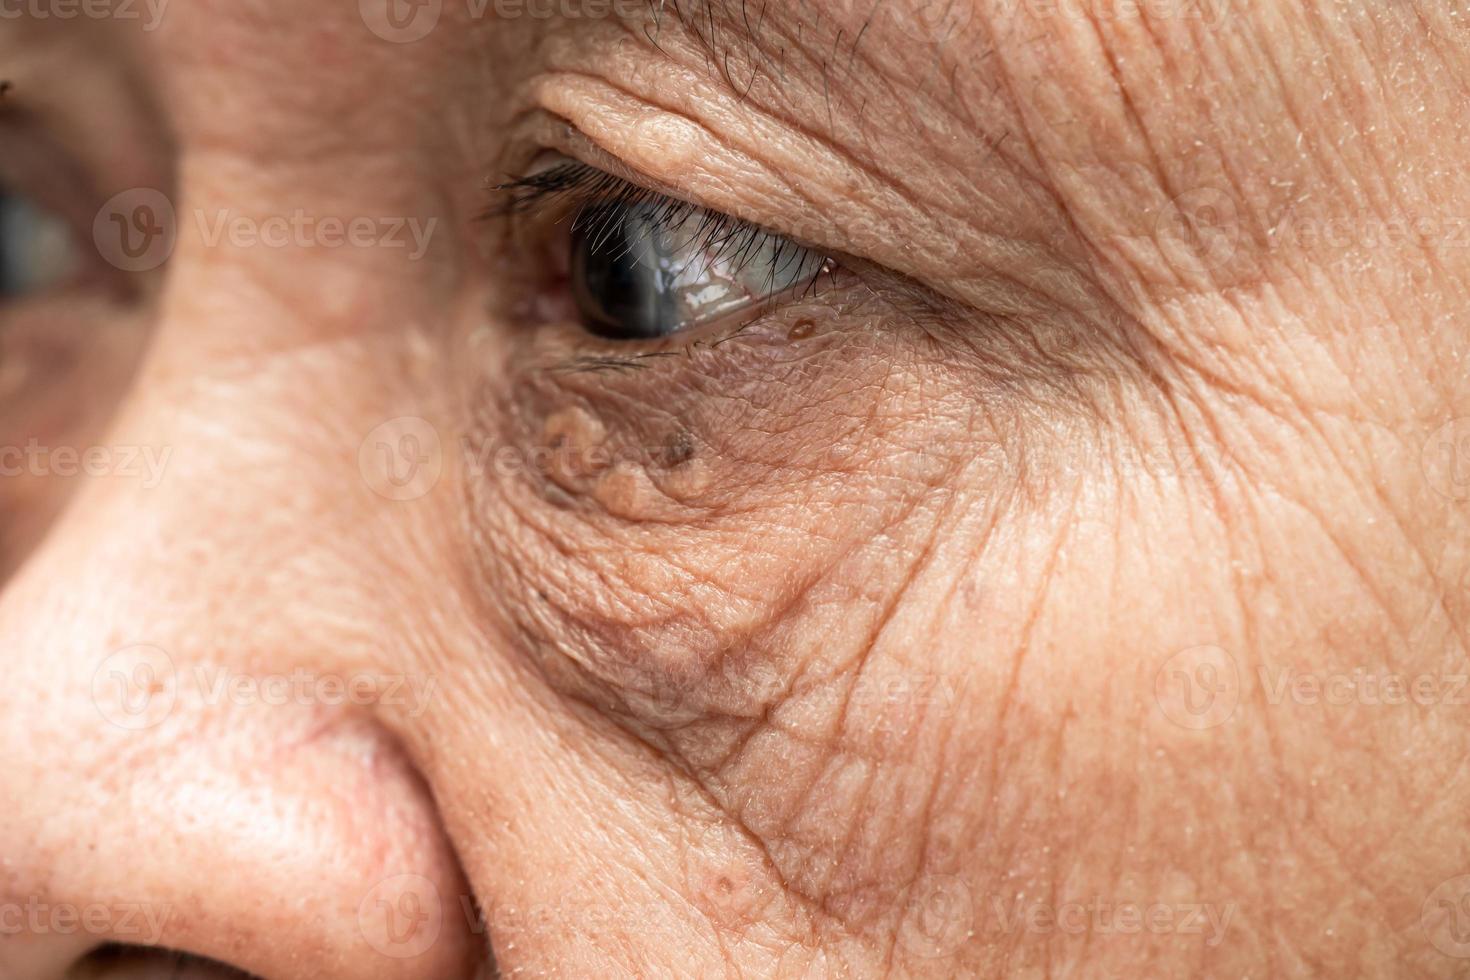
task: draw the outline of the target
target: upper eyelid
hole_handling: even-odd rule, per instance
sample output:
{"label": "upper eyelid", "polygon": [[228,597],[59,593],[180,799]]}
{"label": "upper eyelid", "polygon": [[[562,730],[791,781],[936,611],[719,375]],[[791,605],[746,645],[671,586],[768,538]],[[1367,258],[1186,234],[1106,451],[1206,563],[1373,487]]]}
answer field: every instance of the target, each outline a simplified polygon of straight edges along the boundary
{"label": "upper eyelid", "polygon": [[[676,196],[648,185],[656,182],[639,183],[580,160],[569,157],[562,163],[504,181],[491,187],[490,192],[496,199],[481,214],[484,219],[509,219],[518,214],[534,214],[565,202],[573,213],[580,207],[605,200],[627,203],[652,204],[659,207],[664,220],[671,223],[692,216],[704,216],[712,238],[722,231],[729,231],[732,238],[741,235],[765,235],[783,239],[800,248],[824,256],[829,267],[834,263],[851,266],[854,260],[819,243],[808,241],[774,227]],[[858,265],[868,266],[872,263],[856,259]],[[558,171],[564,172],[565,179],[558,179]]]}
{"label": "upper eyelid", "polygon": [[604,142],[585,132],[569,114],[538,99],[541,104],[526,110],[517,124],[517,136],[513,143],[522,149],[510,151],[506,171],[514,173],[518,164],[522,174],[532,173],[533,162],[549,152],[651,193],[657,193],[682,204],[707,211],[787,239],[800,246],[823,255],[845,269],[875,281],[902,283],[910,287],[919,286],[927,293],[933,292],[914,278],[882,262],[844,248],[848,236],[824,214],[800,211],[808,202],[803,194],[793,200],[796,227],[772,214],[751,214],[726,206],[724,201],[710,201],[686,188],[677,187],[626,162]]}
{"label": "upper eyelid", "polygon": [[[560,111],[541,106],[527,111],[517,142],[539,144],[542,155],[549,152],[560,156],[573,163],[579,163],[602,175],[651,195],[659,195],[683,206],[705,210],[791,239],[804,247],[835,256],[843,255],[830,240],[818,240],[818,236],[803,234],[784,226],[775,216],[746,213],[718,202],[705,200],[689,188],[676,186],[652,173],[626,162],[621,156],[587,133],[574,121]],[[518,171],[525,176],[512,177],[508,184],[521,181],[534,174],[529,165],[539,155],[532,153],[521,157],[520,166],[506,168],[513,173]],[[819,225],[814,219],[797,222],[804,227]]]}
{"label": "upper eyelid", "polygon": [[803,243],[751,221],[691,202],[642,186],[578,160],[568,159],[561,163],[497,185],[490,191],[505,198],[486,211],[484,217],[506,218],[523,213],[533,213],[563,201],[576,213],[573,224],[580,219],[582,209],[593,204],[652,205],[657,209],[655,223],[670,227],[692,218],[700,220],[695,235],[723,256],[731,249],[741,256],[757,242],[774,238],[784,242],[777,256],[806,252],[823,258],[821,274],[831,274],[835,258],[825,249]]}

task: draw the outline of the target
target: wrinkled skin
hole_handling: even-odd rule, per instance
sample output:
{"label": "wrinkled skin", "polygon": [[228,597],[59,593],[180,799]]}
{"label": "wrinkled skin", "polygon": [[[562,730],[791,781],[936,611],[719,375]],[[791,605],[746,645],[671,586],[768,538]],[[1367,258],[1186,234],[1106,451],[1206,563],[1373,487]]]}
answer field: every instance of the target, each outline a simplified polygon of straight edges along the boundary
{"label": "wrinkled skin", "polygon": [[[175,0],[160,17],[0,20],[7,184],[75,213],[84,243],[115,193],[153,187],[174,205],[175,247],[158,268],[96,272],[0,311],[6,362],[35,362],[4,387],[0,442],[166,453],[161,475],[29,473],[0,480],[5,519],[0,635],[7,699],[0,724],[0,976],[149,975],[152,954],[102,955],[108,943],[176,950],[265,977],[454,978],[497,966],[507,976],[1459,976],[1470,951],[1466,661],[1470,417],[1465,93],[1470,39],[1450,2],[1091,5],[964,0],[936,14],[903,1],[671,6],[597,18],[497,16],[451,1],[426,37],[389,39],[373,4]],[[482,216],[492,184],[550,147],[841,256],[829,285],[776,307],[735,336],[633,363],[562,316],[531,315],[547,262],[536,228]],[[296,214],[434,222],[425,249],[214,236],[219,211],[252,222]],[[313,682],[286,699],[210,683],[294,676]],[[65,928],[34,907],[94,909],[92,926]],[[366,697],[334,698],[321,679],[364,682]]]}

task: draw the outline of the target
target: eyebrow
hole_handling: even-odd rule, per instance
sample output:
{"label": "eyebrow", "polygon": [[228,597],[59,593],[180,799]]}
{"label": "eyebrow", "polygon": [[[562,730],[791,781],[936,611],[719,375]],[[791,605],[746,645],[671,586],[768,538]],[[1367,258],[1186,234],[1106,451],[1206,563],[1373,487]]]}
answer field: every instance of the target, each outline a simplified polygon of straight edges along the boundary
{"label": "eyebrow", "polygon": [[[656,47],[671,22],[703,51],[710,68],[737,94],[748,94],[762,71],[784,83],[788,48],[796,48],[819,65],[825,78],[837,64],[850,68],[886,0],[697,0],[647,0],[652,22],[645,29],[645,36]],[[842,13],[862,11],[860,18],[842,17]]]}

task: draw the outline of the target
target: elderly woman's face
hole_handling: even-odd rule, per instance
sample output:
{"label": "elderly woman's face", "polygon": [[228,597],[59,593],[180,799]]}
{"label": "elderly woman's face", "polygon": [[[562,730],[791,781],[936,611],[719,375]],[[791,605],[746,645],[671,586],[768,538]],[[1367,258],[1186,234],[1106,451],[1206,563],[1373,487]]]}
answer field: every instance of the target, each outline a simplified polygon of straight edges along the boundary
{"label": "elderly woman's face", "polygon": [[1465,33],[1452,4],[841,0],[788,3],[507,0],[28,0],[0,4],[0,283],[0,659],[0,977],[220,975],[224,964],[260,977],[453,978],[497,965],[508,976],[1455,975],[1470,954],[1466,677],[1470,392],[1465,381],[1470,230]]}

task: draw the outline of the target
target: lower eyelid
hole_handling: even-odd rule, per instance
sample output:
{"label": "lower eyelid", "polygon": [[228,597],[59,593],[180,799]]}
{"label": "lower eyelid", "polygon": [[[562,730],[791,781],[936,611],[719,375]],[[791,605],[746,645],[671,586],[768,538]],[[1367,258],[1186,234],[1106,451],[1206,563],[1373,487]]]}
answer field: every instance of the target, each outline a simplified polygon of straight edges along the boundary
{"label": "lower eyelid", "polygon": [[692,371],[705,378],[747,378],[753,364],[766,359],[756,351],[768,348],[774,353],[796,347],[806,352],[826,347],[837,334],[853,327],[869,328],[874,315],[872,310],[859,314],[844,307],[859,280],[840,266],[834,266],[820,296],[803,296],[799,290],[778,307],[763,306],[751,315],[739,314],[680,333],[643,341],[605,341],[588,333],[568,317],[548,318],[517,332],[513,358],[520,370],[540,374],[632,374],[632,382],[657,387],[668,383],[669,371]]}

